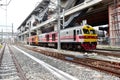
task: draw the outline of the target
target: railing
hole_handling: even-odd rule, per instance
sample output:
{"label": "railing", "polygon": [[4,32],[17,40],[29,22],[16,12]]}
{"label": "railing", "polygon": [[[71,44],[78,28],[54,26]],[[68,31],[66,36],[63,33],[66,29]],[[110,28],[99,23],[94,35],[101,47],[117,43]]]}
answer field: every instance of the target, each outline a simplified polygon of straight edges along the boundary
{"label": "railing", "polygon": [[64,26],[67,26],[74,18],[80,14],[81,13],[77,13],[71,16],[70,17],[64,24]]}
{"label": "railing", "polygon": [[39,14],[40,16],[39,17],[37,16],[34,17],[39,20],[39,21],[43,19],[44,16],[48,9],[48,6],[43,12]]}

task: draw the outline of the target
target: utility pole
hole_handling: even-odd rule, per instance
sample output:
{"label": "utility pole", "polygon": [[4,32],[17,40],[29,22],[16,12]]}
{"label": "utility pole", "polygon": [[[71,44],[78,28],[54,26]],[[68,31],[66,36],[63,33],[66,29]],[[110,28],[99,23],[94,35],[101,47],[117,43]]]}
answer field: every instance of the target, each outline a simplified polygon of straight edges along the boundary
{"label": "utility pole", "polygon": [[65,20],[65,15],[64,17],[65,13],[65,9],[63,7],[63,21],[62,19],[63,23],[63,30],[65,28],[64,24]]}
{"label": "utility pole", "polygon": [[14,43],[13,32],[14,34],[13,27],[13,22],[12,25],[12,35],[11,39],[12,43]]}
{"label": "utility pole", "polygon": [[3,28],[2,30],[2,43],[3,41]]}
{"label": "utility pole", "polygon": [[[6,33],[7,31],[7,0],[6,1],[6,10],[5,8],[6,12]],[[7,35],[6,38],[7,36],[6,40],[8,41],[8,33]]]}
{"label": "utility pole", "polygon": [[13,32],[14,34],[13,27],[13,22],[12,25],[12,39],[13,37]]}
{"label": "utility pole", "polygon": [[[30,39],[31,34],[31,29],[30,31],[31,27],[31,21],[29,24],[29,35],[28,39]],[[30,40],[29,41],[29,46],[30,44]]]}
{"label": "utility pole", "polygon": [[58,21],[57,29],[58,31],[58,46],[57,47],[59,51],[61,49],[60,36],[60,2],[61,4],[60,0],[57,0],[58,4],[57,6],[58,10],[57,9]]}

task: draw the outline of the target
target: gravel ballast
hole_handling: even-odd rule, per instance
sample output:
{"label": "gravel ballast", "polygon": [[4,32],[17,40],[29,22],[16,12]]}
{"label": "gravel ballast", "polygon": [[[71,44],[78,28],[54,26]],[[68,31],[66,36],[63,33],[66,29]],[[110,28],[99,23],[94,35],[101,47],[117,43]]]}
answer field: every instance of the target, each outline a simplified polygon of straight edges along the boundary
{"label": "gravel ballast", "polygon": [[[84,67],[80,66],[82,65],[77,65],[73,63],[68,62],[57,59],[43,55],[39,53],[26,49],[22,47],[18,47],[23,50],[31,55],[32,55],[41,60],[61,70],[79,79],[80,80],[119,80],[120,78],[104,73],[94,70]],[[20,63],[21,63],[23,70],[25,70],[27,78],[30,80],[60,80],[55,76],[53,75],[43,67],[41,66],[37,63],[24,55],[19,52],[13,48],[16,54],[15,54]]]}

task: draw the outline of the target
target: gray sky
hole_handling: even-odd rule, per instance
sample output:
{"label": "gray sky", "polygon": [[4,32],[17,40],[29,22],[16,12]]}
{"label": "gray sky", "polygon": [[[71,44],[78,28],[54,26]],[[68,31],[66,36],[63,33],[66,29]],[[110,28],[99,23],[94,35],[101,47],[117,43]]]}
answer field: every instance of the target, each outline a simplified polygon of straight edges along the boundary
{"label": "gray sky", "polygon": [[[40,2],[43,0],[11,0],[10,4],[8,5],[7,12],[7,25],[9,26],[11,26],[13,22],[14,27],[14,31],[17,31],[17,29],[20,25],[31,12],[35,8],[39,1]],[[1,7],[0,8],[0,25],[5,25],[6,25],[6,10],[3,9],[7,8],[3,6]],[[8,31],[12,28],[8,27],[7,28],[7,29],[5,28],[7,27],[3,27],[0,26],[0,33],[2,29],[3,28],[3,31],[7,32],[6,31],[6,30]],[[6,0],[0,0],[0,4],[5,4],[6,3]],[[10,1],[8,0],[7,0],[8,3]]]}

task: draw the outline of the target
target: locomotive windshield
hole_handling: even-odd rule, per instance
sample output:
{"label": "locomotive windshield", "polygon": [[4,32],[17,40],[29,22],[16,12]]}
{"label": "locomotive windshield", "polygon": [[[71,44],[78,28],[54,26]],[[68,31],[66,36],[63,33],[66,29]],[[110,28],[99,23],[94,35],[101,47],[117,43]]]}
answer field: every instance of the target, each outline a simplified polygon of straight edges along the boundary
{"label": "locomotive windshield", "polygon": [[90,34],[89,30],[87,29],[83,29],[84,34]]}
{"label": "locomotive windshield", "polygon": [[96,34],[96,31],[94,30],[90,30],[90,34]]}

